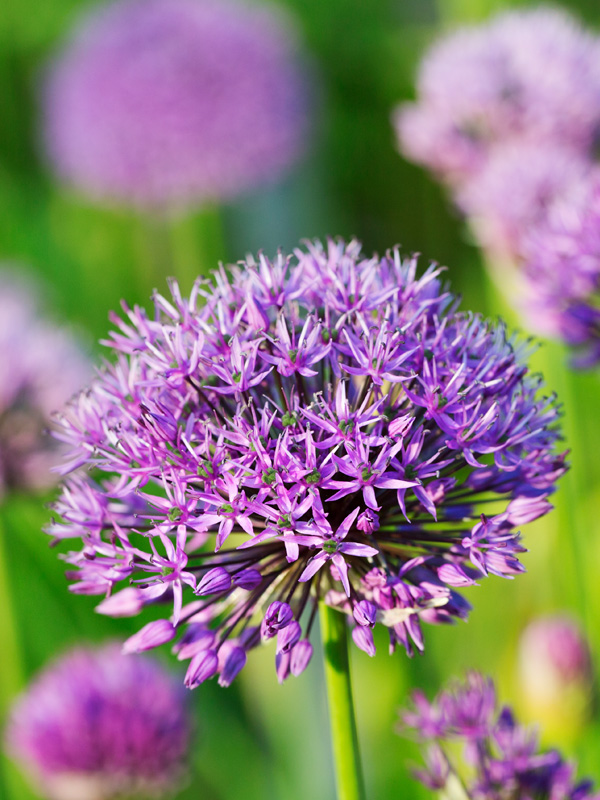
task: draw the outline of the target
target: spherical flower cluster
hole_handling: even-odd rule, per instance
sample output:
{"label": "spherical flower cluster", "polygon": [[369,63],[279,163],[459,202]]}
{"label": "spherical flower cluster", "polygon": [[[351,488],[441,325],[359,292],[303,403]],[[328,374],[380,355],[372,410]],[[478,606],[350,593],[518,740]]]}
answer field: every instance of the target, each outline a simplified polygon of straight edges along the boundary
{"label": "spherical flower cluster", "polygon": [[600,122],[600,45],[597,39],[583,30],[569,14],[557,9],[535,8],[505,13],[478,27],[463,28],[443,38],[433,46],[421,65],[418,81],[418,99],[416,103],[402,106],[396,111],[395,120],[400,146],[410,158],[424,164],[454,184],[470,179],[485,165],[496,145],[524,138],[532,142],[553,141],[580,151],[589,151],[594,143]]}
{"label": "spherical flower cluster", "polygon": [[51,421],[51,414],[65,403],[68,399],[90,377],[91,368],[73,339],[68,333],[51,323],[40,319],[40,312],[33,288],[11,271],[5,271],[0,276],[0,500],[8,491],[39,491],[53,485],[57,480],[51,469],[58,459],[56,442],[45,432]]}
{"label": "spherical flower cluster", "polygon": [[56,509],[61,518],[48,528],[55,540],[82,539],[82,549],[66,555],[75,592],[105,595],[97,611],[117,616],[137,614],[147,603],[172,602],[172,616],[146,624],[125,646],[128,651],[144,650],[180,637],[174,648],[180,659],[191,659],[185,683],[191,688],[219,672],[219,683],[228,685],[244,665],[247,651],[264,640],[275,639],[278,679],[301,672],[311,657],[310,633],[320,599],[346,613],[356,645],[374,655],[373,626],[379,622],[388,628],[391,650],[399,643],[410,653],[424,649],[420,622],[443,623],[466,617],[470,604],[456,591],[490,574],[511,577],[522,571],[519,526],[549,511],[548,497],[565,468],[564,457],[553,452],[559,435],[554,400],[539,396],[539,379],[526,373],[526,347],[478,317],[457,310],[457,301],[441,286],[440,271],[432,266],[417,278],[415,259],[403,260],[396,250],[382,258],[362,256],[359,244],[329,241],[326,247],[317,242],[271,261],[262,255],[215,274],[212,282],[198,280],[188,299],[171,283],[172,299],[156,295],[154,315],[129,307],[106,343],[115,354],[90,387],[65,411],[57,435],[72,448],[64,472],[86,466],[67,479]]}
{"label": "spherical flower cluster", "polygon": [[[420,101],[396,112],[401,147],[408,156],[429,166],[449,184],[456,204],[465,215],[476,240],[486,250],[488,267],[500,288],[536,334],[557,336],[584,353],[576,363],[585,366],[598,362],[597,271],[587,249],[593,244],[596,209],[590,197],[600,182],[595,150],[600,129],[600,38],[587,33],[564,11],[539,8],[502,14],[486,24],[453,33],[434,47],[422,66],[419,81]],[[586,196],[590,209],[581,207]]]}
{"label": "spherical flower cluster", "polygon": [[[421,741],[429,743],[426,769],[415,770],[415,775],[424,785],[433,790],[447,792],[449,796],[476,798],[480,800],[505,800],[508,796],[528,800],[598,800],[600,793],[594,791],[590,781],[576,782],[574,766],[565,761],[557,750],[540,752],[536,733],[518,724],[510,707],[498,709],[493,682],[477,673],[470,673],[464,682],[441,692],[431,704],[420,691],[413,694],[413,708],[402,715],[404,726],[417,732]],[[464,760],[462,764],[449,755],[446,745],[461,741],[464,746]],[[462,774],[465,763],[469,768]],[[453,795],[452,786],[458,791]]]}
{"label": "spherical flower cluster", "polygon": [[166,211],[228,199],[264,180],[274,179],[302,152],[307,133],[308,109],[308,82],[295,53],[295,40],[285,18],[271,9],[251,6],[239,0],[119,0],[92,12],[51,67],[44,93],[45,147],[56,170],[63,178],[93,198]]}
{"label": "spherical flower cluster", "polygon": [[527,287],[521,305],[531,327],[548,335],[561,338],[577,352],[575,363],[581,366],[592,366],[600,361],[600,311],[598,302],[600,287],[600,180],[596,171],[586,183],[576,185],[563,197],[558,199],[525,239],[522,247],[524,262],[523,273]]}
{"label": "spherical flower cluster", "polygon": [[48,800],[113,800],[124,797],[157,797],[170,793],[183,777],[191,738],[191,724],[186,711],[181,685],[156,662],[146,657],[129,657],[122,655],[118,646],[108,645],[99,649],[79,648],[63,656],[42,673],[15,704],[5,734],[7,751],[24,766]]}

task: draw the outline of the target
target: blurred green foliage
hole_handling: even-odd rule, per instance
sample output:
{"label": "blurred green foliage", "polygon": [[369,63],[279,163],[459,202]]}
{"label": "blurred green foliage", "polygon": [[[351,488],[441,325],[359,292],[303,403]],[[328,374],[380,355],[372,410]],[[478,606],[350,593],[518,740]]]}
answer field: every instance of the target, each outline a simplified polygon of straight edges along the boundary
{"label": "blurred green foliage", "polygon": [[[279,185],[263,189],[223,209],[202,212],[165,230],[157,230],[127,212],[95,207],[53,182],[38,148],[36,99],[44,63],[88,0],[4,0],[0,15],[0,259],[39,274],[57,319],[76,328],[88,349],[107,331],[107,313],[124,297],[129,302],[145,302],[154,287],[165,289],[165,276],[176,272],[188,284],[196,270],[260,249],[292,248],[301,238],[330,235],[359,236],[367,250],[384,250],[396,243],[450,266],[448,276],[468,307],[497,314],[477,251],[465,239],[462,223],[451,210],[440,187],[397,154],[389,118],[392,105],[412,95],[416,65],[426,46],[442,28],[456,21],[477,19],[511,4],[496,0],[285,0],[297,15],[313,58],[321,113],[308,159]],[[568,501],[547,523],[529,526],[526,539],[532,553],[524,558],[529,573],[512,583],[493,578],[468,593],[475,607],[468,625],[426,630],[427,654],[410,662],[401,652],[388,659],[384,635],[377,639],[380,654],[373,660],[354,649],[352,658],[360,732],[370,799],[381,800],[395,796],[427,797],[425,790],[410,781],[406,760],[417,760],[417,747],[393,734],[398,708],[414,685],[434,692],[445,678],[470,666],[485,669],[497,678],[506,698],[512,692],[515,642],[526,621],[538,612],[568,607],[585,619],[589,631],[598,631],[600,596],[595,567],[600,558],[600,523],[596,520],[600,486],[598,380],[594,374],[567,378],[557,365],[564,353],[546,346],[537,357],[538,368],[549,370],[549,386],[560,390],[567,411],[567,436],[574,466]],[[195,777],[181,798],[323,800],[334,795],[322,669],[318,651],[307,673],[280,688],[275,681],[272,647],[253,654],[238,686],[223,691],[213,681],[189,696],[197,710],[198,726]],[[40,498],[16,497],[4,505],[0,519],[5,573],[0,605],[13,630],[0,623],[5,656],[0,665],[3,685],[15,690],[50,658],[75,641],[127,636],[136,621],[108,620],[93,613],[93,599],[69,595],[61,563],[40,531],[49,514]],[[598,723],[593,721],[578,741],[565,744],[598,779]],[[3,797],[20,800],[30,795],[5,761]],[[579,0],[566,5],[593,24],[600,24],[598,0]],[[600,651],[597,634],[592,647]]]}

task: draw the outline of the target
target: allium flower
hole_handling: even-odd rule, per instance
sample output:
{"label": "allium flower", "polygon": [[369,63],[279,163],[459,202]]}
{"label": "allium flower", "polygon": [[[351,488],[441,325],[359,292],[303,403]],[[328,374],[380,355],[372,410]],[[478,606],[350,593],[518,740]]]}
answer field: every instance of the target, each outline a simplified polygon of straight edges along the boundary
{"label": "allium flower", "polygon": [[[420,691],[413,696],[414,708],[403,713],[404,728],[415,729],[421,741],[428,744],[426,769],[415,771],[415,776],[430,789],[444,791],[444,796],[472,798],[476,800],[505,800],[510,797],[531,800],[599,800],[600,793],[594,792],[590,781],[576,782],[574,766],[565,761],[557,750],[541,752],[535,732],[518,724],[510,708],[498,709],[493,682],[476,673],[470,673],[463,684],[457,684],[439,694],[430,705]],[[460,741],[464,746],[463,759],[451,758],[450,753],[456,754],[456,747],[446,747]],[[453,785],[460,791],[451,792]]]}
{"label": "allium flower", "polygon": [[409,158],[424,164],[453,183],[463,181],[484,166],[490,152],[497,144],[525,138],[533,142],[551,141],[588,153],[594,143],[600,122],[600,46],[597,39],[584,31],[572,17],[563,11],[541,7],[501,14],[485,24],[456,31],[443,38],[433,46],[420,66],[417,103],[403,105],[396,111],[395,120],[401,148]]}
{"label": "allium flower", "polygon": [[13,490],[38,491],[53,485],[57,480],[50,470],[58,459],[56,442],[44,432],[49,425],[52,412],[63,405],[90,375],[92,369],[70,335],[51,323],[40,319],[40,310],[32,287],[8,270],[0,274],[0,500],[6,492]]}
{"label": "allium flower", "polygon": [[156,295],[154,316],[127,306],[107,344],[115,354],[92,385],[66,410],[57,436],[73,448],[65,470],[88,466],[66,481],[56,509],[61,518],[48,529],[56,541],[82,538],[82,551],[67,554],[74,592],[106,595],[97,610],[112,615],[134,615],[147,603],[172,602],[172,617],[149,623],[130,640],[127,650],[143,650],[182,636],[174,647],[180,659],[191,659],[186,681],[190,688],[219,672],[219,683],[228,685],[245,663],[248,649],[275,637],[278,678],[303,671],[311,656],[309,638],[318,601],[322,598],[348,615],[356,645],[374,654],[372,627],[379,622],[388,627],[391,648],[424,649],[420,622],[440,623],[466,617],[469,605],[457,591],[490,573],[510,577],[524,570],[518,559],[523,549],[516,527],[548,512],[556,479],[565,471],[564,457],[555,454],[557,410],[553,400],[539,397],[539,380],[527,374],[526,347],[476,316],[457,311],[457,302],[442,286],[434,266],[417,278],[415,261],[393,251],[382,258],[362,256],[358,243],[329,242],[325,247],[315,242],[287,257],[249,259],[228,272],[221,268],[210,283],[199,279],[188,299],[171,283],[171,299]]}
{"label": "allium flower", "polygon": [[52,66],[44,91],[45,146],[58,174],[92,197],[153,209],[167,210],[228,199],[262,181],[274,179],[301,153],[307,134],[308,83],[294,54],[296,42],[284,18],[270,8],[254,7],[238,0],[119,0],[90,14]]}
{"label": "allium flower", "polygon": [[43,672],[15,704],[5,735],[5,744],[10,754],[24,765],[48,800],[111,800],[124,797],[157,797],[170,793],[183,776],[190,742],[191,728],[180,686],[158,663],[147,657],[128,657],[121,654],[119,646],[109,645],[99,649],[79,648],[63,656]]}
{"label": "allium flower", "polygon": [[577,731],[589,713],[592,696],[593,672],[589,645],[577,622],[569,616],[556,614],[534,619],[524,630],[519,640],[518,657],[518,676],[523,705],[529,716],[543,722],[546,729],[556,730],[558,736],[567,729]]}
{"label": "allium flower", "polygon": [[456,193],[456,203],[466,215],[479,242],[494,260],[519,259],[525,242],[533,227],[544,221],[552,204],[565,195],[571,194],[594,169],[586,159],[570,150],[557,145],[522,141],[497,147],[488,159],[484,168],[471,180],[465,182]]}
{"label": "allium flower", "polygon": [[521,305],[530,327],[540,333],[562,339],[577,351],[576,363],[582,366],[595,365],[600,359],[600,311],[598,307],[598,294],[600,290],[600,180],[596,171],[583,185],[579,184],[553,204],[538,225],[533,228],[522,244],[523,272],[526,283],[526,291]]}

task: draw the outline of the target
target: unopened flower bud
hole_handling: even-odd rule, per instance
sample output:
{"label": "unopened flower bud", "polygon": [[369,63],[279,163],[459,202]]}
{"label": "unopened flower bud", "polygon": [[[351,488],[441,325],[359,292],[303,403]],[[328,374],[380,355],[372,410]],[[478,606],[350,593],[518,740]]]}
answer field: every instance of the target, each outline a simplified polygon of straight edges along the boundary
{"label": "unopened flower bud", "polygon": [[157,647],[170,641],[176,636],[176,628],[167,620],[161,619],[149,623],[135,634],[127,639],[123,645],[122,651],[125,654],[137,653]]}

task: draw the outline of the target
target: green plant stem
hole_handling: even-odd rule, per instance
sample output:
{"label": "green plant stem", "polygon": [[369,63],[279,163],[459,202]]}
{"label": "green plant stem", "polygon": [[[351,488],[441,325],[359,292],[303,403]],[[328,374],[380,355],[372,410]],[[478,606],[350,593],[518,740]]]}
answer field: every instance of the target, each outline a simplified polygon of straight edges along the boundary
{"label": "green plant stem", "polygon": [[176,277],[184,297],[190,292],[194,282],[199,275],[206,277],[227,257],[225,247],[220,209],[216,206],[185,216],[146,216],[133,219],[137,268],[137,290],[144,299],[153,288],[158,288],[161,293],[165,291],[167,277]]}
{"label": "green plant stem", "polygon": [[172,263],[171,274],[175,274],[184,292],[189,292],[198,275],[208,276],[226,256],[224,245],[221,214],[219,208],[215,206],[206,208],[192,216],[172,219],[168,223],[169,229],[168,233]]}
{"label": "green plant stem", "polygon": [[4,719],[11,700],[22,687],[22,662],[19,645],[10,588],[10,571],[7,562],[7,557],[5,541],[6,537],[6,528],[2,512],[0,509],[0,640],[2,644],[2,667],[0,671],[0,720]]}
{"label": "green plant stem", "polygon": [[[2,659],[0,669],[0,731],[4,728],[6,717],[12,701],[24,685],[24,674],[23,663],[10,588],[10,568],[8,562],[6,544],[7,528],[4,510],[0,506],[0,641],[2,645]],[[9,800],[33,800],[34,796],[16,768],[3,752],[0,756],[0,796]]]}
{"label": "green plant stem", "polygon": [[320,601],[320,624],[324,651],[325,673],[328,698],[330,724],[338,800],[364,800],[365,796],[352,694],[348,646],[346,616],[333,608]]}
{"label": "green plant stem", "polygon": [[586,443],[579,424],[580,417],[575,388],[576,377],[569,366],[570,353],[564,344],[555,342],[545,342],[538,354],[538,362],[548,388],[555,392],[563,408],[561,427],[569,455],[570,468],[560,482],[559,491],[553,500],[560,525],[559,538],[562,556],[561,561],[561,570],[566,572],[563,580],[570,594],[571,603],[579,612],[589,634],[593,633],[590,617],[591,606],[585,574],[586,554],[585,540],[594,520],[586,520],[586,476],[585,461]]}

